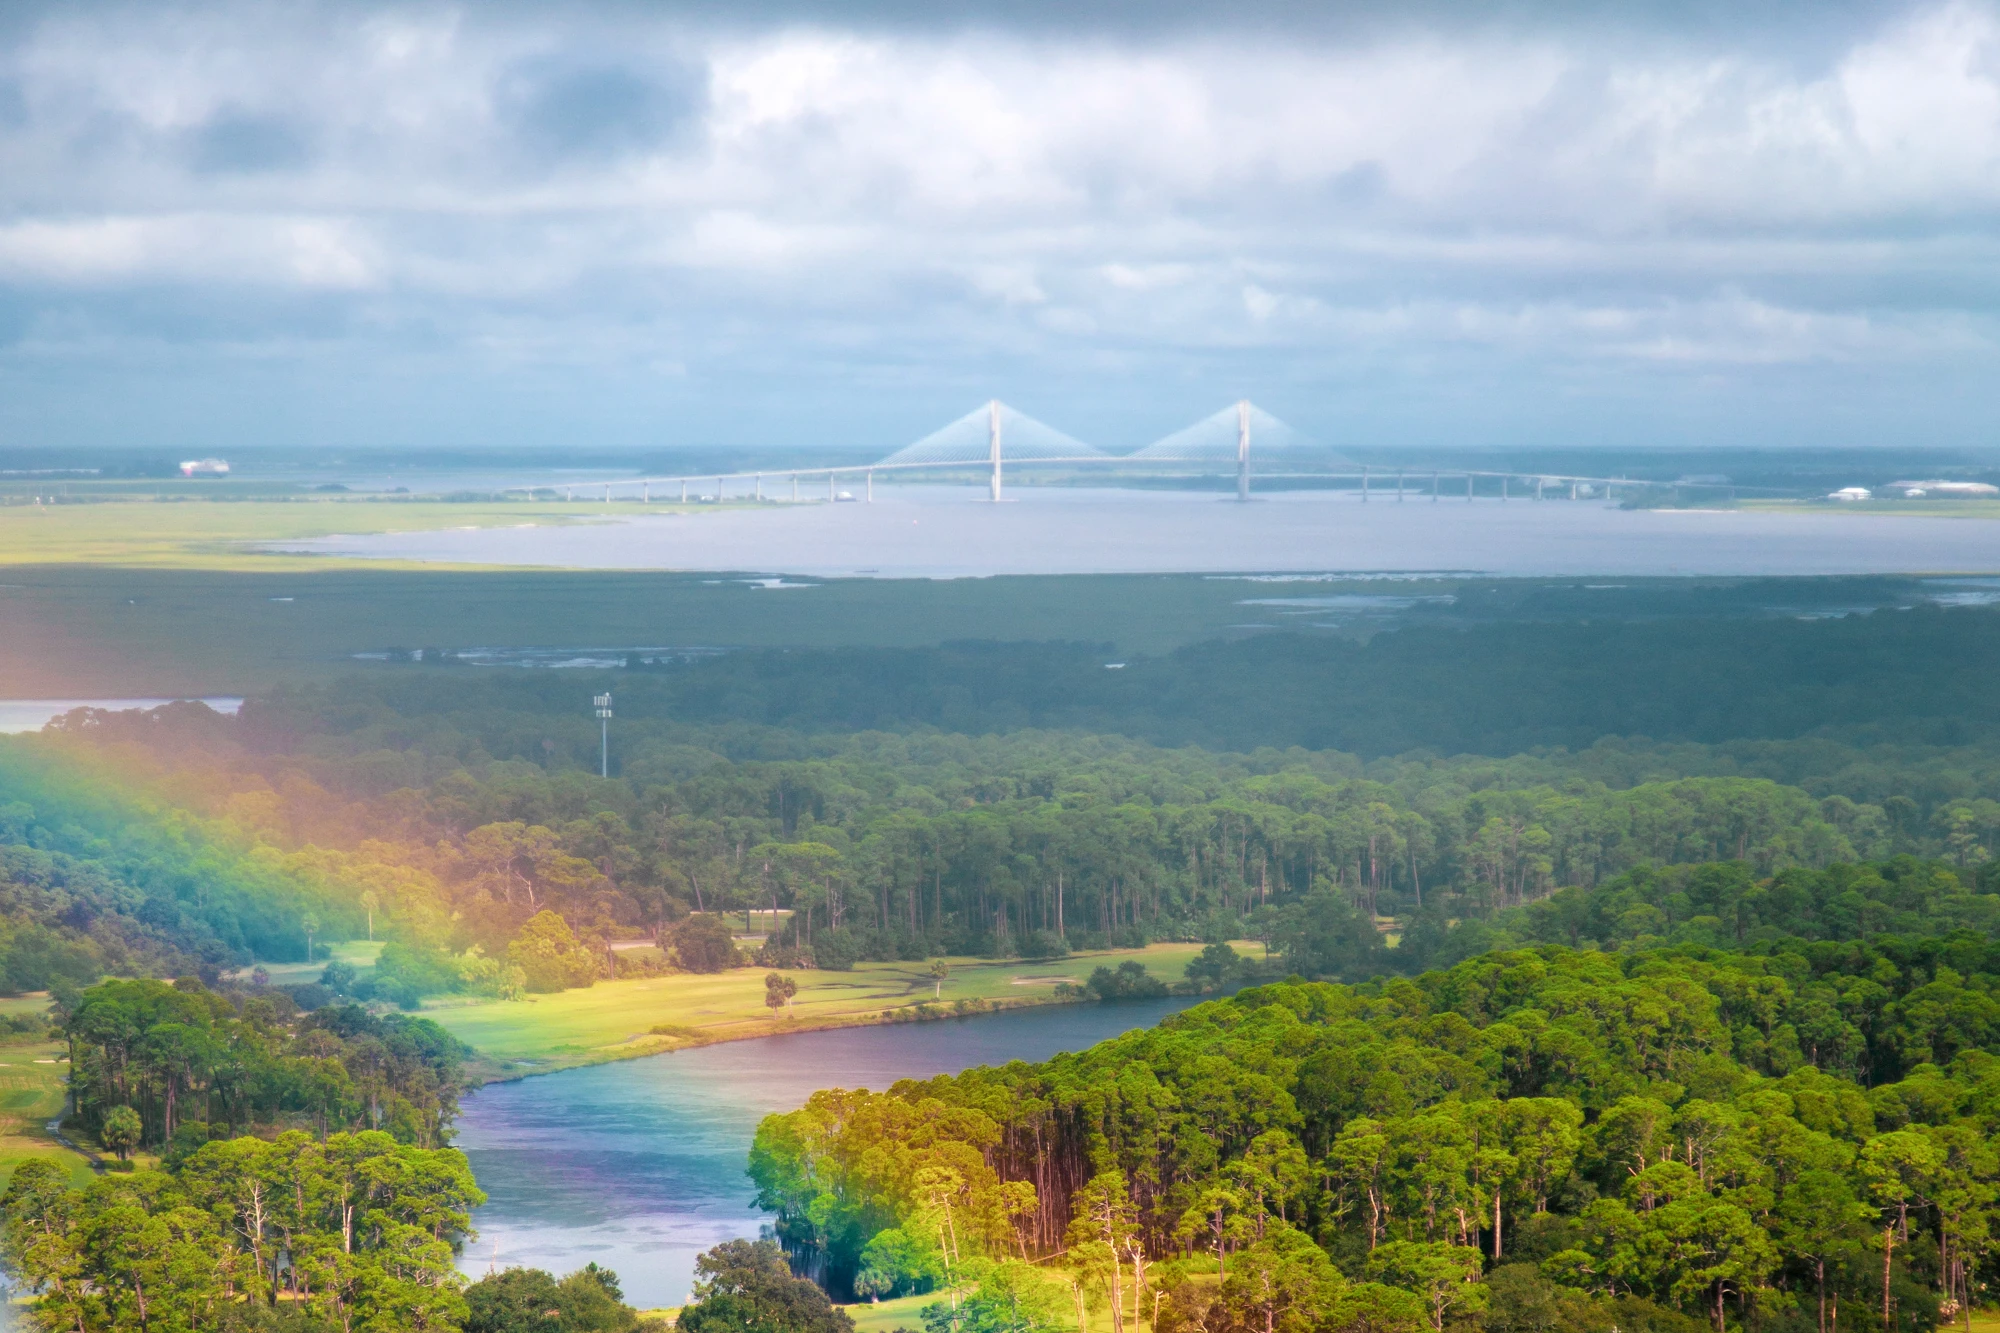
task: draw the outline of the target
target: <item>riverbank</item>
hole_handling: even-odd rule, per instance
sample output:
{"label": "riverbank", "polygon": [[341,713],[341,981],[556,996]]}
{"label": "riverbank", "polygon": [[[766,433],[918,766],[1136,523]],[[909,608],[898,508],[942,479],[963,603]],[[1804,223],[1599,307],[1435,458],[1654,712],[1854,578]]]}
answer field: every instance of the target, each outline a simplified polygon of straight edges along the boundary
{"label": "riverbank", "polygon": [[[928,962],[859,963],[849,972],[787,971],[800,986],[788,1013],[765,1006],[764,968],[743,968],[712,975],[682,974],[599,983],[589,988],[514,1000],[428,1005],[423,1012],[477,1052],[468,1073],[479,1082],[495,1082],[738,1040],[841,1028],[952,1018],[1075,1001],[1057,987],[1080,986],[1094,969],[1136,960],[1161,983],[1177,983],[1202,945],[1173,943],[1137,949],[1094,951],[1048,961],[951,958],[941,997],[934,996]],[[1260,946],[1239,943],[1239,951]]]}

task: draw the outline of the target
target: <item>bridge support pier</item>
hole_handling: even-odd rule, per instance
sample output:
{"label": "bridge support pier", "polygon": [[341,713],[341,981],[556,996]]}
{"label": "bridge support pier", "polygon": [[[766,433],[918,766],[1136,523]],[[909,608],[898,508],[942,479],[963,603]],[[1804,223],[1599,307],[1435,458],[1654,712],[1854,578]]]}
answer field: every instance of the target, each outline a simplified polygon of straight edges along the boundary
{"label": "bridge support pier", "polygon": [[1362,476],[1361,499],[1363,503],[1368,503],[1370,496],[1370,470],[1365,466]]}
{"label": "bridge support pier", "polygon": [[872,504],[873,500],[873,471],[871,470],[866,473],[866,502]]}
{"label": "bridge support pier", "polygon": [[680,501],[684,506],[688,501],[688,483],[685,478],[681,480],[681,492]]}
{"label": "bridge support pier", "polygon": [[799,499],[799,481],[797,473],[793,473],[790,478],[791,482],[791,499],[795,504]]}
{"label": "bridge support pier", "polygon": [[990,501],[996,504],[1002,500],[1002,436],[998,400],[989,401],[989,455],[991,468],[990,481]]}
{"label": "bridge support pier", "polygon": [[761,484],[761,474],[756,474],[754,484],[754,498],[761,503],[763,499]]}
{"label": "bridge support pier", "polygon": [[1248,400],[1240,400],[1238,405],[1237,502],[1247,502],[1250,494],[1249,469],[1250,441],[1249,406]]}

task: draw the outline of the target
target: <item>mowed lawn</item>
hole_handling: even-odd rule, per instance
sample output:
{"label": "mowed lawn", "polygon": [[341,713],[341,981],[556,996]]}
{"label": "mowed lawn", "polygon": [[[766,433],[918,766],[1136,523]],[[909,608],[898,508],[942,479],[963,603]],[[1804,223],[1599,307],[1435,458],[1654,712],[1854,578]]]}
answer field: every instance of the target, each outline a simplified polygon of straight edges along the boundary
{"label": "mowed lawn", "polygon": [[725,1040],[894,1019],[900,1011],[913,1018],[920,1004],[940,1015],[1051,1000],[1058,982],[1081,983],[1094,968],[1136,959],[1162,982],[1179,982],[1200,944],[1159,944],[1143,949],[1082,953],[1052,962],[951,959],[941,1003],[935,1002],[927,962],[860,963],[851,972],[786,971],[799,985],[790,1018],[765,1006],[765,968],[749,967],[712,975],[677,974],[654,978],[599,982],[594,987],[516,1000],[427,1006],[424,1013],[478,1051],[482,1072],[503,1078]]}
{"label": "mowed lawn", "polygon": [[[60,1113],[64,1105],[67,1049],[63,1043],[32,1041],[0,1044],[0,1190],[19,1163],[33,1157],[47,1157],[67,1166],[74,1183],[81,1185],[92,1177],[85,1158],[61,1145],[46,1131],[46,1123]],[[0,998],[0,1016],[43,1013],[50,1003],[45,995]]]}

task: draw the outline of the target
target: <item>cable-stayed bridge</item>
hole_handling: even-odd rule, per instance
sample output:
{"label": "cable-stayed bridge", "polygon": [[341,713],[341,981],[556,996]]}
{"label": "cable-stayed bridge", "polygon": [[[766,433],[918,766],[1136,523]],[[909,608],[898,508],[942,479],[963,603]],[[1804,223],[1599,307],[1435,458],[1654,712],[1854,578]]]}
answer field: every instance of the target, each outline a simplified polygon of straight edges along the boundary
{"label": "cable-stayed bridge", "polygon": [[[1646,485],[1629,479],[1455,468],[1374,468],[1333,451],[1245,399],[1131,453],[1113,454],[1086,443],[995,399],[874,462],[805,469],[634,478],[621,481],[511,489],[583,498],[667,500],[678,490],[678,500],[784,499],[816,498],[823,478],[826,501],[862,499],[838,488],[841,477],[864,483],[867,501],[873,501],[874,473],[924,470],[984,475],[992,502],[1001,502],[1007,467],[1087,466],[1132,475],[1234,475],[1238,500],[1250,499],[1254,455],[1259,478],[1357,484],[1364,502],[1378,492],[1387,498],[1391,476],[1396,501],[1410,495],[1439,501],[1447,479],[1470,502],[1484,482],[1484,493],[1508,500],[1513,483],[1532,485],[1534,499],[1544,499],[1550,488],[1569,499],[1615,497],[1616,488]],[[813,494],[802,497],[801,483],[813,482]],[[713,493],[700,489],[713,481]]]}

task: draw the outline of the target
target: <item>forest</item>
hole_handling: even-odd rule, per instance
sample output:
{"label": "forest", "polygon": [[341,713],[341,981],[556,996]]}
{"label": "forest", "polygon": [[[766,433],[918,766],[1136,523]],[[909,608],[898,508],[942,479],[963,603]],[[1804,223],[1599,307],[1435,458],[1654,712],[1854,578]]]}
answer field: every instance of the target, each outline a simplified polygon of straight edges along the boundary
{"label": "forest", "polygon": [[[0,992],[45,992],[69,1059],[70,1123],[118,1157],[87,1187],[20,1170],[0,1204],[9,1269],[41,1293],[48,1327],[234,1327],[636,1330],[614,1273],[510,1270],[465,1286],[452,1272],[478,1191],[451,1139],[472,1053],[418,1011],[448,996],[513,998],[663,971],[764,967],[787,1014],[783,970],[841,971],[864,959],[1043,958],[1163,940],[1205,943],[1180,989],[1236,993],[1080,1054],[871,1093],[831,1091],[763,1126],[751,1168],[782,1245],[710,1255],[686,1321],[711,1333],[843,1333],[828,1298],[919,1296],[927,1333],[1050,1333],[1095,1319],[1168,1333],[1689,1332],[1700,1323],[1836,1333],[1842,1318],[1918,1333],[1985,1300],[2000,1013],[2000,749],[1950,676],[2000,616],[1913,611],[1827,621],[1732,621],[1759,654],[1814,653],[1824,669],[1757,728],[1758,676],[1730,692],[1720,630],[1679,631],[1673,658],[1646,626],[1602,627],[1598,646],[1552,678],[1533,664],[1599,627],[1464,629],[1492,653],[1460,709],[1395,664],[1429,629],[1352,645],[1212,645],[1109,674],[1078,646],[955,646],[880,673],[868,652],[732,654],[733,673],[696,663],[612,673],[485,672],[426,661],[270,692],[228,717],[191,703],[125,713],[79,708],[34,736],[0,739]],[[1244,711],[1244,748],[1198,748],[1133,707],[1226,667],[1242,690],[1304,691],[1288,728]],[[1626,653],[1650,654],[1713,691],[1703,712],[1632,712],[1652,730],[1564,730],[1627,687]],[[829,714],[765,708],[796,673],[870,680],[874,731]],[[1161,989],[1137,964],[1100,968],[1066,998],[1117,1000]],[[1016,706],[1049,659],[1104,678]],[[1430,730],[1410,749],[1341,729],[1377,722]],[[592,693],[619,698],[602,776]],[[1880,672],[1919,680],[1922,706],[1883,693]],[[362,943],[376,962],[358,969],[329,952]],[[1866,706],[1806,727],[1846,692]]]}
{"label": "forest", "polygon": [[[1920,607],[1808,618],[1704,614],[1578,619],[1578,602],[1564,599],[1553,616],[1518,607],[1509,618],[1454,626],[1414,625],[1368,636],[1263,633],[1196,643],[1160,656],[1137,656],[1095,643],[959,642],[932,648],[761,649],[716,655],[631,657],[618,685],[648,715],[809,732],[933,729],[974,735],[1034,729],[1122,735],[1164,746],[1246,752],[1268,746],[1344,751],[1372,758],[1423,750],[1508,755],[1546,746],[1587,747],[1606,735],[1713,743],[1835,734],[1951,744],[1993,736],[1980,664],[2000,652],[2000,618],[1989,608]],[[400,651],[416,661],[390,672],[415,712],[451,726],[478,708],[492,682],[465,696],[467,678],[485,675],[437,649]],[[502,686],[515,699],[539,696],[544,713],[575,688],[567,672]],[[1476,601],[1485,590],[1467,585],[1456,596]],[[281,708],[272,725],[292,724]]]}
{"label": "forest", "polygon": [[1065,1329],[1085,1307],[1161,1330],[1714,1328],[1927,1330],[1983,1300],[2000,1178],[1992,1137],[2000,1122],[2000,949],[1981,931],[1922,939],[1775,940],[1746,951],[1684,945],[1605,952],[1557,945],[1482,955],[1447,969],[1353,985],[1295,980],[1249,989],[1073,1055],[865,1091],[828,1090],[760,1126],[750,1169],[796,1263],[838,1293],[895,1294],[970,1287],[972,1299],[934,1306],[940,1326]]}
{"label": "forest", "polygon": [[[1871,742],[1825,735],[1715,744],[1604,737],[1583,751],[1375,757],[1294,747],[1241,753],[1161,748],[1132,737],[1035,730],[965,737],[921,729],[836,735],[651,717],[623,702],[611,777],[590,772],[589,680],[565,676],[563,699],[531,672],[498,677],[442,669],[427,678],[379,675],[252,700],[233,718],[188,703],[131,715],[78,710],[38,736],[0,743],[0,984],[15,991],[84,985],[104,975],[198,976],[208,984],[260,962],[302,961],[329,941],[387,940],[374,975],[317,989],[307,1002],[382,999],[412,1007],[426,995],[556,990],[647,966],[720,966],[697,924],[724,910],[772,909],[783,924],[773,957],[838,969],[858,959],[1033,955],[1157,939],[1271,938],[1322,892],[1400,943],[1362,939],[1368,967],[1408,971],[1537,935],[1533,925],[1566,895],[1662,868],[1729,859],[1756,881],[1903,856],[1944,860],[1970,888],[1989,888],[2000,825],[2000,751],[1979,743]],[[1664,926],[1593,924],[1600,941],[1706,929],[1666,902]],[[619,940],[651,939],[662,952],[621,956]],[[1343,972],[1324,959],[1306,974]]]}

